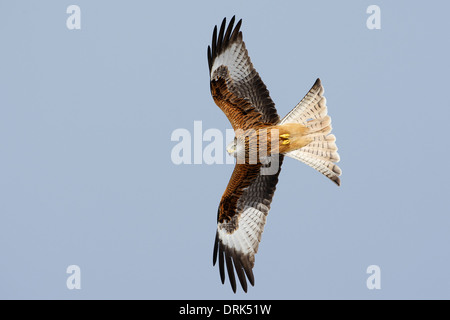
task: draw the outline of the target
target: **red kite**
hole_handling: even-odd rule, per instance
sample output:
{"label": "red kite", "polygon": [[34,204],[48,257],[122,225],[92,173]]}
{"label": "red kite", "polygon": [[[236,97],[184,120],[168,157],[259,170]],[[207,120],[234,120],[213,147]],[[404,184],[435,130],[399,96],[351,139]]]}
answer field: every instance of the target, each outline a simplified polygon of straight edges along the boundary
{"label": "red kite", "polygon": [[[225,280],[225,263],[232,288],[236,293],[235,271],[244,291],[247,292],[247,279],[253,287],[254,283],[253,268],[258,247],[275,190],[282,163],[285,155],[303,162],[315,169],[340,186],[341,169],[335,164],[339,161],[335,137],[331,132],[331,120],[327,113],[326,99],[323,95],[324,91],[319,78],[298,105],[281,120],[265,85],[251,63],[240,29],[242,20],[238,22],[234,28],[235,17],[227,24],[224,18],[218,33],[215,25],[212,38],[212,47],[208,46],[208,58],[211,94],[215,102],[228,118],[235,132],[235,140],[226,150],[238,158],[239,154],[244,154],[243,161],[237,161],[229,183],[221,199],[218,210],[217,225],[213,257],[213,266],[219,259],[219,268],[222,284]],[[264,174],[263,169],[268,169],[276,163],[275,171],[270,174]],[[250,156],[252,152],[263,155],[251,162]],[[252,138],[257,143],[251,144]]]}

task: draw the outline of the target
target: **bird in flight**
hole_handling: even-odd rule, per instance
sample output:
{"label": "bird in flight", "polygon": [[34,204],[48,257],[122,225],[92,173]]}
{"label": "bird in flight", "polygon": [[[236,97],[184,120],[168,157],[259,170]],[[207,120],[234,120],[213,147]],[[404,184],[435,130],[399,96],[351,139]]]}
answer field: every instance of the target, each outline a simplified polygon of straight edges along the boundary
{"label": "bird in flight", "polygon": [[242,19],[234,27],[235,17],[227,24],[224,18],[219,30],[215,25],[212,38],[212,45],[208,47],[207,53],[210,76],[210,86],[212,97],[219,108],[225,113],[235,132],[235,139],[227,148],[227,152],[236,157],[236,164],[230,180],[219,204],[217,219],[217,228],[213,256],[213,266],[218,260],[221,282],[225,283],[225,264],[232,289],[236,293],[236,273],[243,290],[247,293],[247,280],[254,286],[253,268],[261,237],[276,187],[284,156],[300,160],[320,172],[339,186],[341,171],[336,164],[339,160],[335,138],[331,131],[331,120],[327,113],[326,99],[323,95],[324,91],[321,81],[317,79],[312,87],[300,102],[281,120],[267,89],[250,59],[240,30]]}

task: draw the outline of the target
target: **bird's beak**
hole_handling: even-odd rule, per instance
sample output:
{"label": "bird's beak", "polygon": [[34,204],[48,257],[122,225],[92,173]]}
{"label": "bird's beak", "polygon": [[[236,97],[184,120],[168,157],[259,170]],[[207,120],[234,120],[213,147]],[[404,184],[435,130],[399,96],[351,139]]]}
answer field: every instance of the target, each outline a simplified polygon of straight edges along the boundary
{"label": "bird's beak", "polygon": [[226,149],[228,153],[228,154],[233,155],[235,152],[235,145],[232,143],[230,143],[227,147]]}

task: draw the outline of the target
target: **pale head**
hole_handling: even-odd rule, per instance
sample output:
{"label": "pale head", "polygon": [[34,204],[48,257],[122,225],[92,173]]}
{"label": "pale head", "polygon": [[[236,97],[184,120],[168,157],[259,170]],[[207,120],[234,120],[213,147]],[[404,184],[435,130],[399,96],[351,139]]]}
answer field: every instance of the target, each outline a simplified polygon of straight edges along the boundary
{"label": "pale head", "polygon": [[237,157],[236,148],[236,137],[234,140],[227,145],[226,149],[227,153],[231,156]]}

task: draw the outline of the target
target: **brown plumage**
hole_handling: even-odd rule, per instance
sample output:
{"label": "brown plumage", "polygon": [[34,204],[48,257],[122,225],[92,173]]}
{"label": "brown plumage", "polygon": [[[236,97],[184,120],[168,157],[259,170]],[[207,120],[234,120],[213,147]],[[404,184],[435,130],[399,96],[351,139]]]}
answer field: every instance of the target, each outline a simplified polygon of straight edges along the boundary
{"label": "brown plumage", "polygon": [[215,102],[228,118],[236,134],[233,150],[237,162],[227,187],[219,204],[217,219],[217,229],[213,257],[214,265],[219,259],[219,268],[222,284],[225,280],[225,264],[233,291],[236,292],[235,271],[244,291],[247,292],[247,279],[254,286],[253,265],[256,254],[279,176],[284,155],[303,161],[323,174],[339,185],[340,168],[334,163],[339,161],[334,135],[330,134],[331,130],[331,120],[327,113],[326,101],[323,95],[323,88],[319,79],[296,107],[281,120],[265,85],[251,63],[240,29],[242,20],[234,26],[234,16],[228,25],[224,19],[218,32],[217,26],[214,28],[211,47],[208,46],[208,62],[210,74],[210,87],[212,96]]}

